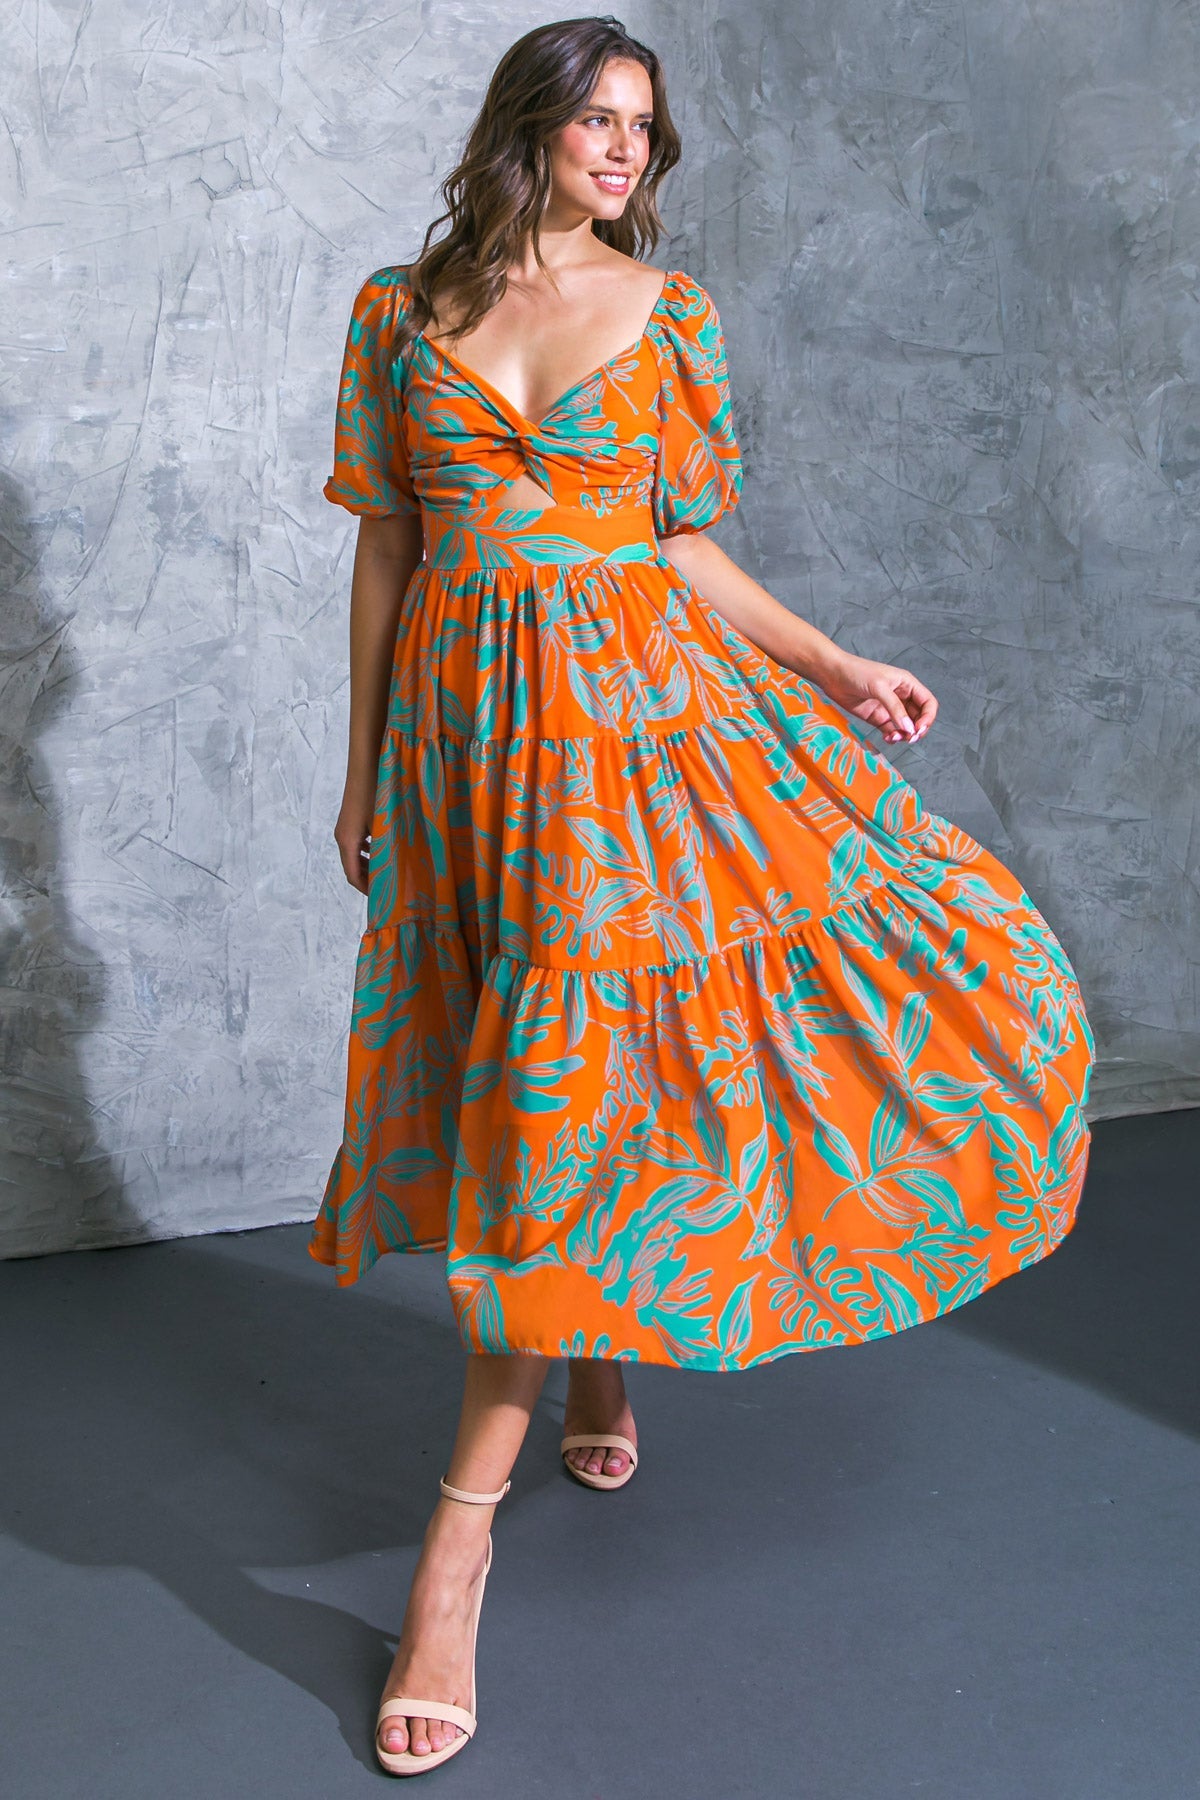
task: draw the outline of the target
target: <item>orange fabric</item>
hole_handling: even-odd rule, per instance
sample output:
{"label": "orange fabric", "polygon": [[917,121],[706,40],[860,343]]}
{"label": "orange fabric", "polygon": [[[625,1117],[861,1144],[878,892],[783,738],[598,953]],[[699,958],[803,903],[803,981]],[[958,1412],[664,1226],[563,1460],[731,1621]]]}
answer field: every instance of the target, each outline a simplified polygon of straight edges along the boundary
{"label": "orange fabric", "polygon": [[[329,497],[361,514],[420,510],[427,553],[402,602],[373,826],[368,913],[356,973],[343,1136],[314,1226],[311,1253],[352,1283],[386,1250],[443,1251],[459,1329],[470,1349],[614,1357],[726,1370],[901,1329],[949,1310],[1051,1251],[1073,1222],[1088,1161],[1085,1105],[1095,1047],[1071,963],[1014,874],[968,834],[927,809],[905,777],[857,738],[837,706],[738,634],[660,553],[658,537],[706,527],[736,504],[742,481],[719,316],[701,284],[673,270],[641,337],[530,421],[459,359],[420,336],[397,357],[390,336],[408,293],[402,269],[375,275],[358,294],[347,347]],[[506,486],[524,470],[554,498],[549,512],[506,507]]]}

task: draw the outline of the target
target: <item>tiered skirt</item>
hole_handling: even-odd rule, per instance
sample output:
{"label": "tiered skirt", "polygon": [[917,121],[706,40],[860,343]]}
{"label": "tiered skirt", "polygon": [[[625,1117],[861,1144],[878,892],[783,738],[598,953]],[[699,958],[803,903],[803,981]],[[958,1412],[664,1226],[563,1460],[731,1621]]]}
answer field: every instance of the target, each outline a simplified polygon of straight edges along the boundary
{"label": "tiered skirt", "polygon": [[386,1250],[442,1252],[462,1341],[470,1350],[622,1358],[709,1369],[742,1369],[797,1351],[866,1340],[944,1314],[1054,1249],[1075,1220],[1090,1147],[1085,1108],[1095,1045],[1068,956],[1013,873],[970,835],[924,807],[915,789],[814,685],[777,665],[736,632],[648,541],[621,556],[422,565],[408,587],[400,620],[372,835],[367,923],[356,968],[343,1134],[314,1227],[310,1251],[351,1284]]}

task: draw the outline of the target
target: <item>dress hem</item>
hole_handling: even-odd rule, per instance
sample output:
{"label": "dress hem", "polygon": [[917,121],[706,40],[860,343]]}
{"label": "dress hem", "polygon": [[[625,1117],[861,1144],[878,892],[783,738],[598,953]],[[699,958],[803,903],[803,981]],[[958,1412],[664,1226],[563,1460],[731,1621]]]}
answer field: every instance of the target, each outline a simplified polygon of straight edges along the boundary
{"label": "dress hem", "polygon": [[[828,1338],[807,1342],[786,1340],[741,1361],[718,1353],[711,1359],[681,1361],[674,1357],[619,1350],[609,1354],[599,1349],[601,1340],[594,1340],[586,1360],[628,1362],[698,1373],[742,1373],[789,1356],[831,1349],[850,1349],[899,1335],[949,1317],[1007,1280],[1050,1258],[1074,1229],[1077,1220],[1073,1217],[1060,1237],[1027,1258],[953,1299],[949,1304],[902,1325],[888,1323],[855,1337]],[[559,1337],[557,1348],[544,1347],[541,1342],[505,1346],[504,1350],[483,1350],[466,1341],[459,1329],[459,1341],[470,1354],[535,1355],[560,1361],[585,1353],[582,1343],[577,1353],[566,1337]],[[446,1239],[437,1243],[385,1245],[372,1262],[344,1280],[339,1269],[336,1286],[352,1286],[385,1255],[430,1252],[448,1248]],[[336,1267],[336,1259],[324,1256],[311,1241],[308,1253],[320,1264]]]}

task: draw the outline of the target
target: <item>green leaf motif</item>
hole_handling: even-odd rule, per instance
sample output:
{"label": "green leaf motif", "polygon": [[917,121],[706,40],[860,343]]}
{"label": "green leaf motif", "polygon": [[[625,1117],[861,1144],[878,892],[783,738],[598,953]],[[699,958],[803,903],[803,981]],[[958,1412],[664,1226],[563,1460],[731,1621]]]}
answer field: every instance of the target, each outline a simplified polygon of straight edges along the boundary
{"label": "green leaf motif", "polygon": [[913,1084],[916,1096],[941,1113],[969,1113],[977,1110],[980,1097],[987,1089],[988,1084],[983,1082],[966,1082],[942,1073],[930,1072],[917,1076]]}
{"label": "green leaf motif", "polygon": [[897,1047],[907,1067],[911,1069],[926,1041],[932,1024],[932,1016],[927,997],[922,992],[910,992],[903,1001],[896,1039]]}
{"label": "green leaf motif", "polygon": [[898,1280],[886,1270],[866,1259],[865,1265],[870,1273],[888,1321],[889,1328],[898,1331],[919,1323],[921,1319],[920,1309],[912,1293]]}
{"label": "green leaf motif", "polygon": [[885,1165],[902,1138],[908,1111],[907,1099],[900,1094],[893,1083],[889,1083],[887,1090],[873,1118],[870,1140],[869,1155],[871,1169],[877,1169]]}
{"label": "green leaf motif", "polygon": [[882,1031],[886,1031],[888,1022],[888,1011],[886,1001],[876,982],[865,971],[858,969],[842,952],[840,958],[845,979],[861,1005]]}
{"label": "green leaf motif", "polygon": [[716,1335],[721,1348],[723,1364],[727,1367],[735,1366],[737,1361],[750,1342],[752,1326],[751,1293],[760,1275],[756,1272],[736,1286],[723,1309],[717,1324]]}
{"label": "green leaf motif", "polygon": [[562,1079],[584,1065],[584,1058],[580,1056],[567,1056],[545,1064],[511,1064],[508,1069],[507,1090],[511,1103],[522,1112],[542,1113],[562,1111],[569,1103],[570,1096],[564,1092],[550,1092]]}
{"label": "green leaf motif", "polygon": [[896,1184],[908,1192],[924,1206],[929,1224],[938,1231],[960,1237],[966,1234],[967,1226],[960,1197],[951,1183],[944,1177],[931,1170],[908,1170],[896,1177]]}
{"label": "green leaf motif", "polygon": [[830,859],[829,870],[829,889],[831,906],[845,894],[852,893],[866,865],[866,840],[862,833],[851,830],[844,835]]}
{"label": "green leaf motif", "polygon": [[428,1176],[439,1168],[441,1160],[433,1150],[412,1147],[394,1151],[385,1157],[378,1166],[377,1177],[381,1182],[400,1185],[413,1182]]}
{"label": "green leaf motif", "polygon": [[814,1123],[814,1140],[819,1153],[827,1164],[848,1181],[857,1182],[861,1177],[862,1172],[854,1147],[845,1132],[832,1121],[817,1119]]}
{"label": "green leaf motif", "polygon": [[486,1059],[475,1063],[468,1068],[463,1078],[462,1097],[463,1104],[469,1104],[484,1098],[497,1087],[503,1072],[503,1064],[497,1059]]}
{"label": "green leaf motif", "polygon": [[768,1134],[765,1123],[753,1140],[743,1148],[739,1168],[738,1185],[744,1195],[750,1196],[757,1187],[767,1166],[768,1154]]}

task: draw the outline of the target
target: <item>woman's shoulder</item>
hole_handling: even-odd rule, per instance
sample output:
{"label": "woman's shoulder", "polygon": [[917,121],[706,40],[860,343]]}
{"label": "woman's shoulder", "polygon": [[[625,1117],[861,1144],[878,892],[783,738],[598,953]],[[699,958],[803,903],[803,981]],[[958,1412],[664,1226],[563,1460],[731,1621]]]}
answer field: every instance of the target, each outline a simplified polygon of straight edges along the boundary
{"label": "woman's shoulder", "polygon": [[377,269],[368,276],[364,285],[373,285],[381,290],[392,290],[408,288],[410,265],[389,265]]}
{"label": "woman's shoulder", "polygon": [[361,354],[372,360],[389,360],[393,354],[398,324],[412,301],[407,265],[388,265],[375,270],[359,283],[352,306],[350,334]]}
{"label": "woman's shoulder", "polygon": [[675,269],[668,272],[649,335],[658,345],[660,352],[674,361],[682,356],[689,364],[697,360],[720,360],[723,355],[723,333],[718,309],[707,289],[699,280],[685,270]]}
{"label": "woman's shoulder", "polygon": [[718,319],[717,308],[709,292],[701,282],[685,269],[671,269],[667,273],[656,315],[666,318],[674,325],[693,332],[706,326]]}
{"label": "woman's shoulder", "polygon": [[409,286],[407,265],[389,265],[377,269],[359,283],[352,308],[354,320],[379,332],[386,327],[394,327],[396,320],[411,303],[411,290]]}
{"label": "woman's shoulder", "polygon": [[409,283],[409,265],[389,265],[377,269],[361,281],[357,293],[357,299],[360,304],[385,302],[392,306],[404,304],[411,294]]}
{"label": "woman's shoulder", "polygon": [[604,279],[609,280],[615,288],[628,288],[631,293],[639,287],[644,289],[647,323],[651,331],[667,322],[678,323],[712,305],[702,286],[687,271],[677,268],[664,268],[636,257],[613,252],[604,268]]}

